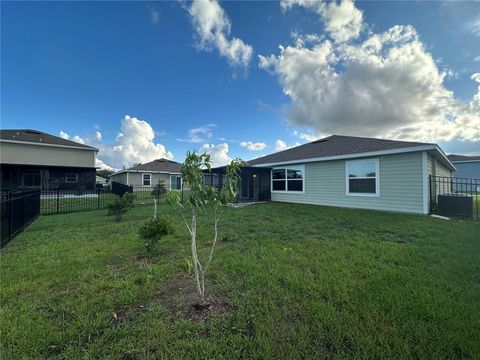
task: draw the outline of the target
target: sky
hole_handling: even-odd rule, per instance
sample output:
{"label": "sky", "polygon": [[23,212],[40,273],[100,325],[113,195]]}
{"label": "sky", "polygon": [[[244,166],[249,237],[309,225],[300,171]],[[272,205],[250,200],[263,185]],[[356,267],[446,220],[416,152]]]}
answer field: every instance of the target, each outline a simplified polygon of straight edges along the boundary
{"label": "sky", "polygon": [[211,153],[214,165],[222,165],[236,157],[247,160],[333,134],[387,138],[438,143],[447,153],[480,154],[480,2],[371,2],[294,0],[274,2],[218,2],[214,0],[185,2],[1,2],[1,129],[35,129],[98,147],[98,166],[117,169],[163,157],[182,162],[188,150]]}

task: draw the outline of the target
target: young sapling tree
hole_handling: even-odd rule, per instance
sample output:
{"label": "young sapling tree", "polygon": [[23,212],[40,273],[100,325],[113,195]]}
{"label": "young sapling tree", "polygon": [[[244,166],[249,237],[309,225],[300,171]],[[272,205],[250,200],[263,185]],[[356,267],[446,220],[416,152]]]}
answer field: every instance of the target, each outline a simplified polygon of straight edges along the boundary
{"label": "young sapling tree", "polygon": [[[196,283],[197,292],[202,303],[205,304],[205,275],[212,260],[214,251],[218,237],[218,224],[222,207],[236,199],[238,192],[239,171],[242,163],[240,159],[232,160],[230,164],[226,166],[224,183],[220,190],[213,186],[206,185],[204,182],[204,174],[202,170],[206,169],[211,170],[211,162],[210,155],[206,153],[199,155],[194,152],[188,152],[181,171],[182,180],[189,185],[190,189],[186,203],[182,204],[178,192],[169,192],[167,199],[170,205],[176,209],[183,219],[190,236],[191,242],[191,250],[193,271]],[[213,238],[207,258],[203,264],[200,260],[197,249],[197,224],[198,216],[201,214],[211,213],[213,216]]]}
{"label": "young sapling tree", "polygon": [[122,197],[116,197],[112,203],[107,205],[108,213],[108,215],[114,215],[117,222],[121,221],[122,218],[125,213],[132,207],[133,207],[133,194],[129,193],[124,193]]}

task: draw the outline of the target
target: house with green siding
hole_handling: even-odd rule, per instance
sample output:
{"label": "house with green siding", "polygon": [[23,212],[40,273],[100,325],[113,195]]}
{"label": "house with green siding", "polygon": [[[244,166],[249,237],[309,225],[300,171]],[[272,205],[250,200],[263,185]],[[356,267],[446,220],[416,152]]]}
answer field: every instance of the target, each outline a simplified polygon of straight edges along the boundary
{"label": "house with green siding", "polygon": [[429,213],[429,175],[450,177],[455,168],[442,150],[437,144],[335,135],[249,161],[246,167],[242,169],[240,189],[240,198],[254,200],[266,199],[261,195],[269,191],[271,201],[311,204],[353,208],[358,208],[424,214]]}

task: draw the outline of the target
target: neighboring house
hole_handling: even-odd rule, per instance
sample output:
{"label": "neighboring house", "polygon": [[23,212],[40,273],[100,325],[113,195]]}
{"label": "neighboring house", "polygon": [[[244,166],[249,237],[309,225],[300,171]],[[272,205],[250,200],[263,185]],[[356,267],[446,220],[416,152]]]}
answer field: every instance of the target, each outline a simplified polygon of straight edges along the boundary
{"label": "neighboring house", "polygon": [[[429,143],[410,142],[335,135],[249,161],[247,167],[241,169],[240,199],[261,199],[266,187],[270,192],[272,201],[312,204],[427,214],[429,210],[429,175],[439,175],[450,176],[455,168],[438,145]],[[213,169],[220,178],[211,182],[221,184],[221,170]]]}
{"label": "neighboring house", "polygon": [[100,176],[96,175],[96,184],[102,187],[107,186],[109,184],[108,179],[106,179]]}
{"label": "neighboring house", "polygon": [[115,173],[110,176],[110,180],[116,182],[132,186],[153,187],[157,185],[162,179],[167,189],[176,190],[181,190],[182,188],[181,170],[182,164],[168,159],[161,158],[144,164],[140,164],[128,169],[122,170]]}
{"label": "neighboring house", "polygon": [[456,191],[465,192],[473,191],[480,192],[480,156],[468,156],[452,154],[448,156],[449,160],[453,163],[457,170],[452,176],[458,179],[454,181],[454,186]]}
{"label": "neighboring house", "polygon": [[95,165],[97,149],[93,147],[68,140],[36,130],[20,129],[16,130],[0,130],[0,147],[1,189],[26,188],[39,188],[43,190],[66,189],[91,190],[95,189],[95,176],[96,170]]}
{"label": "neighboring house", "polygon": [[453,163],[457,170],[453,175],[453,177],[460,178],[469,178],[480,179],[480,156],[468,156],[452,154],[447,156],[452,163]]}

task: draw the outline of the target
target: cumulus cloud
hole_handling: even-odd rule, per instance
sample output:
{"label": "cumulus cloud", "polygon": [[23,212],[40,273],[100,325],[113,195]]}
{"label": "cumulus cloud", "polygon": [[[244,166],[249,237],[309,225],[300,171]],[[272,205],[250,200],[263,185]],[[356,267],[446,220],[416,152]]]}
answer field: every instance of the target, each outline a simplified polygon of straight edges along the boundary
{"label": "cumulus cloud", "polygon": [[[285,93],[292,100],[288,120],[292,124],[309,128],[321,136],[337,133],[364,136],[372,136],[437,142],[455,139],[466,141],[480,141],[480,117],[479,100],[477,95],[468,103],[460,101],[444,85],[444,79],[449,73],[439,70],[432,56],[425,48],[413,26],[396,26],[380,34],[371,33],[363,39],[346,42],[340,42],[331,35],[334,41],[327,38],[307,46],[304,41],[296,41],[294,45],[281,46],[279,55],[259,56],[259,66],[277,77]],[[310,1],[303,1],[305,7],[313,7]],[[475,74],[471,79],[479,81]]]}
{"label": "cumulus cloud", "polygon": [[60,131],[58,136],[64,139],[69,140],[82,144],[86,144],[86,141],[81,137],[77,135],[76,135],[73,137],[72,137],[67,133],[63,131]]}
{"label": "cumulus cloud", "polygon": [[105,169],[120,169],[124,167],[129,167],[136,163],[145,163],[160,158],[173,159],[173,154],[169,151],[167,151],[164,145],[155,142],[155,132],[150,124],[146,121],[125,115],[121,122],[120,129],[113,143],[109,144],[104,142],[101,132],[97,130],[93,135],[88,135],[84,137],[76,136],[72,137],[64,131],[60,131],[59,136],[66,139],[93,146],[99,149],[97,156],[96,166]]}
{"label": "cumulus cloud", "polygon": [[206,51],[210,51],[215,47],[221,56],[225,58],[230,66],[235,67],[247,68],[253,53],[253,48],[242,40],[235,37],[230,38],[231,26],[231,22],[221,6],[219,4],[217,0],[194,0],[188,9],[196,34],[198,42],[197,45],[199,49]]}
{"label": "cumulus cloud", "polygon": [[114,144],[110,145],[103,145],[99,146],[98,158],[105,163],[114,168],[118,169],[124,166],[128,167],[136,163],[145,163],[160,158],[173,159],[173,154],[166,150],[165,146],[154,141],[155,133],[152,127],[148,122],[126,115],[121,121],[120,131],[117,135]]}
{"label": "cumulus cloud", "polygon": [[296,5],[301,6],[314,11],[316,11],[325,25],[325,29],[336,42],[344,42],[359,36],[363,26],[363,14],[360,10],[356,8],[352,0],[344,0],[338,3],[334,1],[304,0],[282,0],[280,4],[282,9],[284,11],[289,9]]}
{"label": "cumulus cloud", "polygon": [[306,141],[311,142],[316,140],[320,138],[321,137],[311,132],[303,132],[295,130],[294,130],[293,134],[299,138]]}
{"label": "cumulus cloud", "polygon": [[242,147],[246,148],[251,151],[259,151],[264,149],[268,146],[264,143],[260,143],[260,142],[255,143],[251,141],[242,141],[238,144]]}
{"label": "cumulus cloud", "polygon": [[110,166],[106,164],[101,160],[98,158],[96,158],[96,161],[95,166],[101,170],[112,170],[114,169]]}
{"label": "cumulus cloud", "polygon": [[280,151],[288,149],[293,147],[298,146],[301,144],[297,142],[294,144],[289,146],[284,140],[278,139],[275,143],[275,147],[276,151]]}
{"label": "cumulus cloud", "polygon": [[210,144],[204,144],[199,150],[200,153],[205,153],[210,154],[212,163],[213,166],[217,167],[226,165],[231,162],[232,159],[228,156],[229,147],[227,143],[216,144],[218,145]]}
{"label": "cumulus cloud", "polygon": [[179,141],[191,143],[200,143],[208,141],[213,137],[213,134],[212,129],[217,126],[214,124],[208,124],[195,128],[193,128],[188,131],[187,138],[178,138],[177,140]]}

